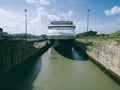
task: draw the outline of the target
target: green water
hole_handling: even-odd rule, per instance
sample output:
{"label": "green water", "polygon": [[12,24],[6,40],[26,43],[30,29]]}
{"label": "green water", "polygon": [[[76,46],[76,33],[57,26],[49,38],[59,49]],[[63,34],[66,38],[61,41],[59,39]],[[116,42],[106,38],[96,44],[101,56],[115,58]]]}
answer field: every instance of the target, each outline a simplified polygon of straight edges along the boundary
{"label": "green water", "polygon": [[0,90],[120,90],[120,86],[116,83],[104,73],[95,65],[89,60],[84,58],[80,55],[79,55],[77,51],[73,50],[72,52],[68,52],[72,54],[67,54],[65,55],[66,52],[64,50],[62,51],[65,52],[63,56],[63,53],[62,55],[57,52],[52,48],[46,52],[38,57],[34,58],[32,58],[18,67],[17,67],[14,69],[9,73],[3,77],[0,81]]}
{"label": "green water", "polygon": [[104,73],[95,65],[89,60],[87,60],[79,56],[78,54],[78,57],[76,52],[72,52],[75,54],[75,58],[74,59],[70,59],[65,57],[61,55],[52,48],[41,57],[42,63],[41,70],[39,74],[32,84],[33,86],[32,90],[120,90],[120,86],[117,84],[110,78]]}

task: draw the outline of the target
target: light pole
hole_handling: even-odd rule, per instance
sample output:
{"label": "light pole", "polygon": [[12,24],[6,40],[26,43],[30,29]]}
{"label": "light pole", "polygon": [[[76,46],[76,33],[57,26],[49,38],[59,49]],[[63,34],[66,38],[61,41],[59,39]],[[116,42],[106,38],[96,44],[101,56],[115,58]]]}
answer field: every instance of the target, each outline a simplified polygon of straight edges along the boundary
{"label": "light pole", "polygon": [[88,9],[87,12],[88,12],[87,21],[87,26],[86,39],[86,45],[88,42],[88,34],[89,22],[89,15],[90,9]]}
{"label": "light pole", "polygon": [[27,9],[23,10],[25,11],[25,35],[27,41]]}

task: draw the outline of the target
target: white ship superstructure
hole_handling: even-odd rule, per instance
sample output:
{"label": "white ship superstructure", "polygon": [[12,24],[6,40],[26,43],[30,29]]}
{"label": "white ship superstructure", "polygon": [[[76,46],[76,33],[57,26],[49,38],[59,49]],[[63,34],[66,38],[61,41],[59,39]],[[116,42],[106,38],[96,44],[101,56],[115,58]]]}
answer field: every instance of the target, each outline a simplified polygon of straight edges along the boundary
{"label": "white ship superstructure", "polygon": [[48,35],[48,39],[57,39],[64,40],[71,39],[75,39],[75,34],[74,30],[75,28],[75,24],[74,26],[72,21],[52,21],[50,25],[47,27],[49,28]]}
{"label": "white ship superstructure", "polygon": [[49,29],[48,34],[48,38],[50,41],[50,42],[54,44],[54,47],[57,47],[61,49],[70,49],[75,38],[75,30],[74,32],[75,26],[72,21],[52,21],[48,27]]}

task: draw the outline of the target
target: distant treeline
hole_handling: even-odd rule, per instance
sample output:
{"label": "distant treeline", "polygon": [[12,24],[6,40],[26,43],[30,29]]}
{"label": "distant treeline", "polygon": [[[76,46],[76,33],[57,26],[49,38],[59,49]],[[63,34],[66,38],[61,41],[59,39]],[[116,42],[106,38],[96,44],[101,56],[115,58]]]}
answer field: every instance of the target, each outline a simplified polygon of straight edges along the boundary
{"label": "distant treeline", "polygon": [[113,33],[107,34],[101,33],[103,34],[98,34],[97,31],[95,31],[91,30],[91,31],[80,33],[76,35],[76,38],[82,38],[83,39],[87,37],[88,36],[90,38],[100,38],[113,39],[120,39],[120,30],[118,30],[118,31]]}
{"label": "distant treeline", "polygon": [[[16,38],[26,38],[26,34],[10,34],[9,37],[13,39]],[[31,34],[27,34],[27,38],[31,39],[32,38],[37,38],[39,37]]]}
{"label": "distant treeline", "polygon": [[86,37],[87,35],[92,36],[96,36],[97,35],[97,31],[91,31],[93,30],[90,31],[77,34],[76,38],[77,36],[77,38],[82,37]]}
{"label": "distant treeline", "polygon": [[92,31],[91,29],[91,31],[80,33],[76,35],[76,38],[83,38],[87,36],[96,36],[97,35],[97,31]]}

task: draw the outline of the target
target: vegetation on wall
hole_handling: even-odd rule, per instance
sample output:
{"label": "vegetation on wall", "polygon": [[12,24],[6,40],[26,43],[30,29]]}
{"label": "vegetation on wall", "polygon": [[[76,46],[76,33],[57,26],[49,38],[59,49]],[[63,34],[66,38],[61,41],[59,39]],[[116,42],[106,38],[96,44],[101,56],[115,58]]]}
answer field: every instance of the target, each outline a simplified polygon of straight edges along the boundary
{"label": "vegetation on wall", "polygon": [[86,38],[87,34],[89,36],[96,36],[97,35],[97,31],[92,31],[91,29],[91,31],[80,33],[76,35],[76,38]]}
{"label": "vegetation on wall", "polygon": [[105,33],[101,34],[97,34],[97,31],[92,31],[91,29],[91,31],[80,33],[76,35],[76,38],[79,39],[86,39],[87,35],[88,37],[88,39],[97,39],[95,40],[100,39],[106,39],[104,40],[109,39],[116,39],[114,40],[119,39],[120,39],[120,30],[119,30],[116,32],[108,34],[103,34]]}

